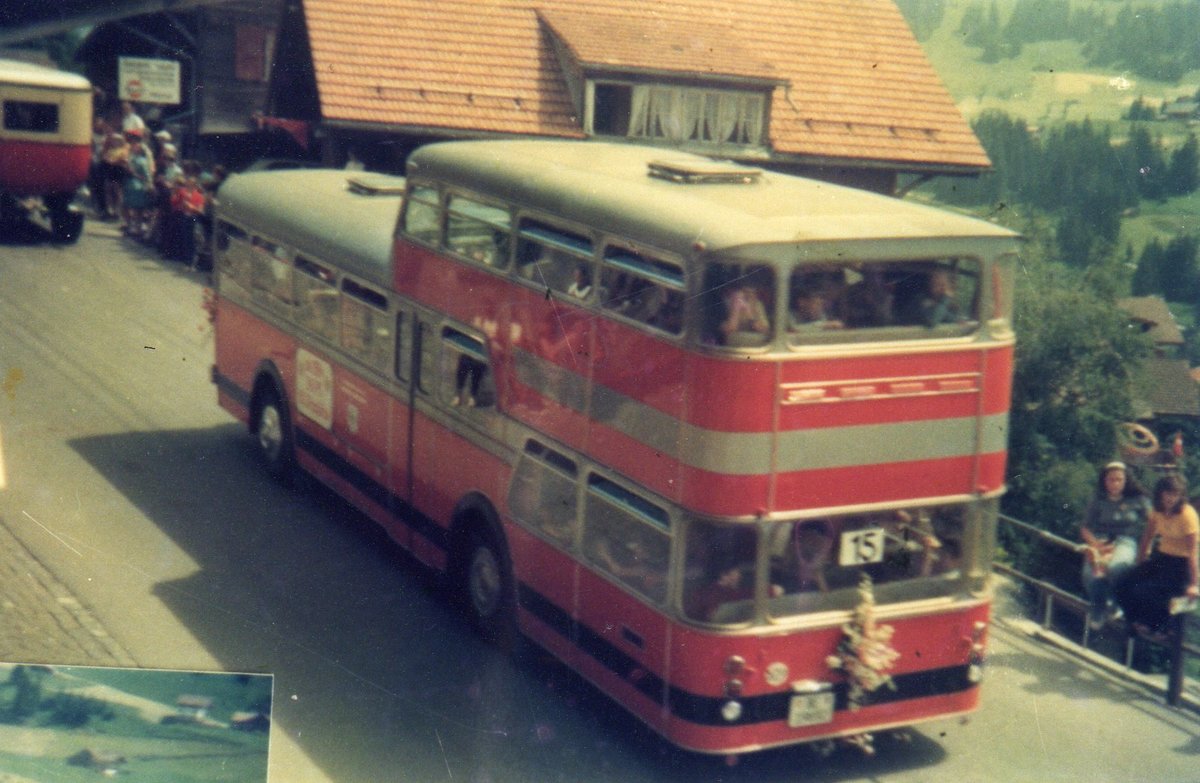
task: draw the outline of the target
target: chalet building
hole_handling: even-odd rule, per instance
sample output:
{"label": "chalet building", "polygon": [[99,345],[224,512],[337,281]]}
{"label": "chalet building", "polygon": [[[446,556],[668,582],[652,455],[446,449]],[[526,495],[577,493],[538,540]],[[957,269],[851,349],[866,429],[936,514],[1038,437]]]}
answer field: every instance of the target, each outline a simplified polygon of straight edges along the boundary
{"label": "chalet building", "polygon": [[1137,418],[1144,420],[1160,419],[1164,417],[1200,418],[1200,387],[1182,354],[1185,342],[1183,334],[1164,300],[1155,296],[1123,298],[1116,303],[1129,317],[1131,326],[1147,334],[1153,343],[1155,353],[1146,361],[1137,390]]}
{"label": "chalet building", "polygon": [[899,175],[976,175],[989,166],[988,158],[925,56],[893,0],[832,3],[822,0],[685,0],[661,6],[634,0],[491,0],[395,0],[367,5],[354,0],[288,0],[282,19],[269,93],[267,115],[318,146],[325,161],[339,166],[352,155],[374,170],[399,171],[410,149],[428,141],[463,138],[534,137],[621,140],[680,148],[886,192],[895,192]]}

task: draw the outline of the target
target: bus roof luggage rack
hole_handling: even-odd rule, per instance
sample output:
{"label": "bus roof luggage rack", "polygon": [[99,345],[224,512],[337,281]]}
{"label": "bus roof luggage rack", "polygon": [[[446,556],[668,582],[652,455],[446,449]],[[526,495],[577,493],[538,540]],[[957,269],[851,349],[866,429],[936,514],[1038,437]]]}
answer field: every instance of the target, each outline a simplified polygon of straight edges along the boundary
{"label": "bus roof luggage rack", "polygon": [[405,178],[386,174],[357,174],[347,179],[347,185],[350,192],[360,195],[374,196],[385,195],[402,195],[405,190]]}
{"label": "bus roof luggage rack", "polygon": [[664,179],[674,182],[688,184],[711,183],[738,184],[749,184],[758,180],[762,173],[761,169],[747,167],[728,161],[680,160],[652,160],[648,165],[650,176]]}

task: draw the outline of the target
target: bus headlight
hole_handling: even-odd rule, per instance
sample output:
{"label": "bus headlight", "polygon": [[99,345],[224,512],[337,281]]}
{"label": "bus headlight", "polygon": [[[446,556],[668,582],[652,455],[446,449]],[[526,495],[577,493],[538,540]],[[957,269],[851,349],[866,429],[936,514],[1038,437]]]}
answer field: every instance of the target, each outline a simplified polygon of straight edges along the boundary
{"label": "bus headlight", "polygon": [[739,701],[731,700],[725,703],[721,708],[721,716],[728,722],[733,722],[738,720],[742,716],[743,708]]}

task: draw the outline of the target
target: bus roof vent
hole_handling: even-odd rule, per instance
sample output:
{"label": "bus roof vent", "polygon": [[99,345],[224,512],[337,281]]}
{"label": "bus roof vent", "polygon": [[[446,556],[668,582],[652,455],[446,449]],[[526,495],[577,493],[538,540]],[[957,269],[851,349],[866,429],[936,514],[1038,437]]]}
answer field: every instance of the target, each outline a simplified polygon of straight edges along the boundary
{"label": "bus roof vent", "polygon": [[347,185],[350,192],[360,195],[372,196],[393,195],[402,195],[405,190],[405,178],[391,175],[381,174],[361,173],[348,178]]}
{"label": "bus roof vent", "polygon": [[651,161],[648,165],[648,172],[651,177],[655,177],[678,183],[691,184],[716,183],[750,184],[759,180],[762,174],[761,169],[747,167],[728,161],[713,161],[685,159]]}

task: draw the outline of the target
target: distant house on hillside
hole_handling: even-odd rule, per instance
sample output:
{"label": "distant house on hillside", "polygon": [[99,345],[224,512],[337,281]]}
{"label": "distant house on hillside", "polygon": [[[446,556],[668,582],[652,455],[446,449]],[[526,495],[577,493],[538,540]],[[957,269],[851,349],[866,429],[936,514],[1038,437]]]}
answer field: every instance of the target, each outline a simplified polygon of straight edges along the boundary
{"label": "distant house on hillside", "polygon": [[1182,332],[1164,300],[1159,297],[1145,296],[1118,300],[1118,306],[1129,315],[1131,325],[1147,334],[1154,344],[1154,355],[1147,360],[1138,388],[1139,419],[1149,419],[1167,416],[1176,417],[1200,417],[1200,386],[1193,377],[1188,362],[1181,357],[1181,350],[1185,342]]}
{"label": "distant house on hillside", "polygon": [[84,767],[102,772],[111,770],[115,771],[118,767],[127,763],[127,757],[117,753],[86,748],[67,758],[68,765]]}
{"label": "distant house on hillside", "polygon": [[210,697],[184,694],[179,696],[176,701],[176,705],[181,715],[197,720],[202,720],[206,718],[208,711],[212,708],[213,701]]}
{"label": "distant house on hillside", "polygon": [[679,148],[885,192],[894,192],[899,174],[974,176],[991,166],[986,154],[928,61],[893,0],[830,3],[825,0],[777,0],[748,4],[735,0],[682,0],[669,4],[648,4],[639,0],[490,0],[399,0],[365,5],[355,0],[308,0],[286,4],[269,91],[269,122],[305,123],[309,137],[320,140],[326,162],[340,166],[352,153],[374,170],[399,171],[410,150],[428,141],[460,138],[539,137],[621,140]]}
{"label": "distant house on hillside", "polygon": [[1200,103],[1192,98],[1178,98],[1173,101],[1164,104],[1162,110],[1163,115],[1168,119],[1185,120],[1192,120],[1200,117]]}

